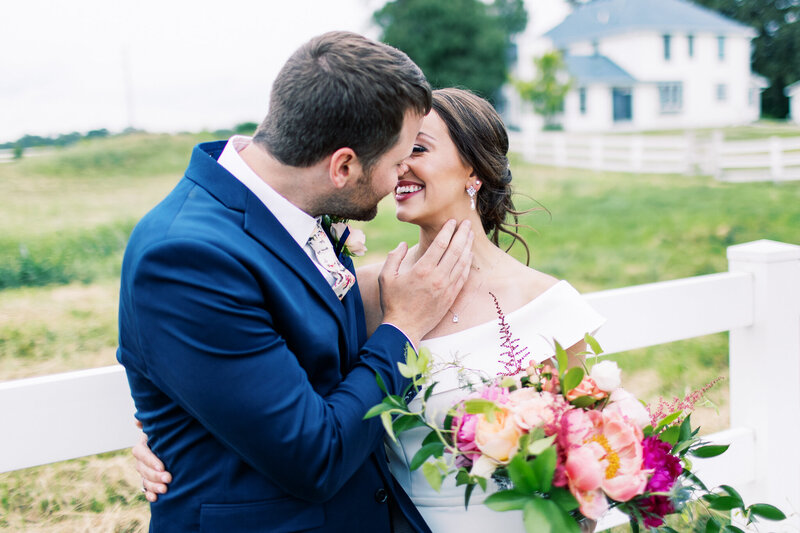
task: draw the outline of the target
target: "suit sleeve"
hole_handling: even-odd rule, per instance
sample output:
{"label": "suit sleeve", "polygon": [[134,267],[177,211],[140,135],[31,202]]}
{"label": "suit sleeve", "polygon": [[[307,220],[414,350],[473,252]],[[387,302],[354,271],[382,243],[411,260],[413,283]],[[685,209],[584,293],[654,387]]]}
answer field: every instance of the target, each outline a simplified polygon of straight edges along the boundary
{"label": "suit sleeve", "polygon": [[273,314],[281,311],[265,307],[250,271],[227,252],[206,243],[180,239],[148,248],[136,265],[133,280],[134,308],[138,323],[139,342],[148,375],[154,384],[196,418],[214,435],[265,476],[296,497],[321,502],[334,495],[376,448],[383,432],[379,419],[363,420],[365,412],[384,397],[376,383],[375,373],[379,371],[390,393],[399,394],[409,382],[396,372],[396,363],[404,358],[406,337],[393,326],[381,326],[360,349],[360,361],[337,387],[323,397],[313,389],[303,368],[274,327]]}

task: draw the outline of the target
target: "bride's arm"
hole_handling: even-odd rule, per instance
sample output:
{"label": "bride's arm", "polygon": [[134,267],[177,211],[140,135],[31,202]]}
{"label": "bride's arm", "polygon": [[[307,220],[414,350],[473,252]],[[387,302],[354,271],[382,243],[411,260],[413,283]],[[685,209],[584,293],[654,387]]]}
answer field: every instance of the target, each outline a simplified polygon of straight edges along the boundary
{"label": "bride's arm", "polygon": [[361,267],[356,270],[356,274],[364,307],[366,322],[367,335],[371,336],[372,334],[382,322],[383,315],[380,303],[380,290],[378,282],[378,276],[384,263],[379,263]]}

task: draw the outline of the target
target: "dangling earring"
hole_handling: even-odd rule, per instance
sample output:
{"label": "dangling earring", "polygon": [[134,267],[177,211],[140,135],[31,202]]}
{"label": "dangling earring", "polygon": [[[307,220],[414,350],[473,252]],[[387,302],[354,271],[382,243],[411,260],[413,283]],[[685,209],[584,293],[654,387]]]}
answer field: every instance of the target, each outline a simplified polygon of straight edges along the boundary
{"label": "dangling earring", "polygon": [[475,196],[477,191],[476,190],[474,186],[470,185],[467,189],[466,191],[470,198],[470,206],[472,210],[475,210]]}

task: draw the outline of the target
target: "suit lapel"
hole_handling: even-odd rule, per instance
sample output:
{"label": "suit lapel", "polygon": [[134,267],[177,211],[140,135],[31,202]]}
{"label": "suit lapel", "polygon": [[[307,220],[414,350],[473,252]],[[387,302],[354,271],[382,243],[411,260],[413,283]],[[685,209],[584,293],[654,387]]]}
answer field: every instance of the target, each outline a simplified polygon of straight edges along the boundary
{"label": "suit lapel", "polygon": [[[346,340],[349,336],[344,308],[325,279],[304,251],[259,199],[237,179],[217,163],[217,159],[224,148],[225,141],[200,144],[195,147],[186,176],[208,191],[229,209],[243,212],[244,216],[243,229],[298,275],[317,295],[334,317]],[[347,341],[344,340],[342,364],[347,366]]]}

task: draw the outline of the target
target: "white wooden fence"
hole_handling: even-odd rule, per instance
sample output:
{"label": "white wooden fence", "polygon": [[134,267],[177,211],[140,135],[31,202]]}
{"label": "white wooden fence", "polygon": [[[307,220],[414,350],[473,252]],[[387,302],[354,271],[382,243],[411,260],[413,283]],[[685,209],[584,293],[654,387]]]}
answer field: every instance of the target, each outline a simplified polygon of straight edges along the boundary
{"label": "white wooden fence", "polygon": [[772,137],[758,140],[740,141],[725,140],[721,131],[714,131],[710,139],[701,139],[691,132],[681,136],[619,135],[592,135],[557,132],[538,132],[528,135],[515,133],[510,136],[511,150],[522,154],[527,161],[538,164],[561,167],[584,168],[594,170],[638,173],[707,174],[723,181],[775,181],[800,180],[800,137]]}
{"label": "white wooden fence", "polygon": [[[695,462],[700,476],[709,485],[728,483],[740,490],[746,502],[767,502],[780,506],[791,518],[778,524],[771,523],[761,532],[800,532],[800,454],[796,451],[800,438],[800,246],[770,241],[757,241],[728,248],[729,272],[590,293],[585,298],[608,319],[597,338],[608,354],[720,332],[730,331],[730,406],[731,428],[708,437],[715,442],[732,444],[728,452],[716,458]],[[133,424],[133,406],[122,367],[108,367],[0,383],[0,473],[132,446],[139,435]],[[602,529],[619,522],[619,516],[609,515],[601,524]]]}

